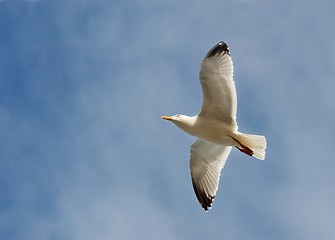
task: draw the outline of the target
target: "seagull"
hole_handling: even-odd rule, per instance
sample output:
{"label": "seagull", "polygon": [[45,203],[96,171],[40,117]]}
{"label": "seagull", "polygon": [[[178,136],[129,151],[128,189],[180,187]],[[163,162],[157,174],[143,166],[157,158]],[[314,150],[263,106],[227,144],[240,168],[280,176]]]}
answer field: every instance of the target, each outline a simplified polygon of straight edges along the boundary
{"label": "seagull", "polygon": [[232,147],[236,148],[247,155],[252,156],[261,160],[265,160],[266,140],[265,136],[246,134],[239,132],[236,120],[237,108],[237,96],[233,76],[233,65],[228,45],[224,41],[220,41],[207,53],[201,64],[200,75],[200,79],[203,95],[203,101],[200,113],[195,116],[188,116],[181,114],[177,114],[173,116],[162,116],[162,119],[170,121],[187,133],[197,138],[195,142],[191,145],[190,154],[190,169],[193,188],[196,196],[203,209],[207,212],[212,205],[218,189],[220,174],[231,151]]}

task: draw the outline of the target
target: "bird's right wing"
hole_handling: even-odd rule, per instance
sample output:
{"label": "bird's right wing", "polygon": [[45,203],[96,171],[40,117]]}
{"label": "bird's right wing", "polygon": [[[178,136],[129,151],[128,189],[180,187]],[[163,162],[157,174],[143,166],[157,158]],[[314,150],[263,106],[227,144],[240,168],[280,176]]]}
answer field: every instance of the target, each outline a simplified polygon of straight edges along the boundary
{"label": "bird's right wing", "polygon": [[237,99],[235,85],[233,79],[233,65],[228,46],[225,42],[221,41],[214,46],[206,55],[201,65],[200,74],[200,78],[203,94],[203,104],[199,115],[208,118],[213,118],[221,120],[229,124],[236,125]]}
{"label": "bird's right wing", "polygon": [[209,142],[202,140],[198,139],[191,145],[190,156],[190,168],[192,180],[193,187],[197,198],[201,205],[206,211],[210,208],[215,196],[218,189],[220,174],[221,170],[223,167],[231,150],[232,147],[213,144]]}

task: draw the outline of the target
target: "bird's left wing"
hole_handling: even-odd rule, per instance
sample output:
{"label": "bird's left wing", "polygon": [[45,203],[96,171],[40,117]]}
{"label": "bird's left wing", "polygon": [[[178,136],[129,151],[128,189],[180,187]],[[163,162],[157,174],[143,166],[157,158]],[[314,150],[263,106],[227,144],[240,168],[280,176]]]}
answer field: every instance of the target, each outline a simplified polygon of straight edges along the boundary
{"label": "bird's left wing", "polygon": [[231,125],[236,126],[237,99],[235,86],[233,78],[233,65],[228,46],[225,42],[221,41],[214,46],[206,55],[201,64],[200,75],[200,81],[203,93],[203,104],[199,115],[208,118],[214,118],[225,122]]}
{"label": "bird's left wing", "polygon": [[203,208],[207,211],[209,207],[210,208],[215,196],[218,189],[220,174],[221,170],[223,167],[231,150],[231,146],[225,146],[213,144],[209,142],[202,140],[198,139],[191,145],[190,156],[190,168],[192,180],[193,187],[198,200]]}

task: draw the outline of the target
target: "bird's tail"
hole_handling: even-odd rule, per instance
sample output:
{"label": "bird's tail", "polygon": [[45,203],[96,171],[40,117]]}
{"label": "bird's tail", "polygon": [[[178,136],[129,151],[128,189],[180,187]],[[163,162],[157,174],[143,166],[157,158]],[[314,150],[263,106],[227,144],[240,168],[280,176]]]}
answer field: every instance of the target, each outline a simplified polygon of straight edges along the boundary
{"label": "bird's tail", "polygon": [[267,145],[266,139],[264,136],[247,134],[240,133],[235,140],[238,142],[239,146],[237,146],[238,149],[243,152],[251,156],[253,156],[261,160],[265,160],[265,152]]}

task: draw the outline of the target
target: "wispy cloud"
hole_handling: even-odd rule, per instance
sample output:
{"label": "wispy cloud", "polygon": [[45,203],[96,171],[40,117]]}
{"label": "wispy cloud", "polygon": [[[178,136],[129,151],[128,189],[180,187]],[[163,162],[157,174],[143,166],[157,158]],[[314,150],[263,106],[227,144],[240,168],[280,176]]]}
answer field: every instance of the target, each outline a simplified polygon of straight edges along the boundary
{"label": "wispy cloud", "polygon": [[[242,7],[234,1],[228,3],[212,2],[196,2],[192,5],[175,2],[160,3],[148,1],[137,2],[133,4],[101,1],[63,3],[47,2],[27,8],[20,4],[10,5],[4,1],[0,13],[1,78],[0,101],[0,194],[0,237],[6,239],[108,239],[112,238],[131,239],[137,238],[158,239],[199,239],[215,237],[230,239],[314,239],[318,236],[329,238],[335,235],[331,223],[332,203],[335,197],[331,146],[334,115],[332,110],[334,49],[332,40],[335,32],[329,25],[332,14],[326,4],[315,6],[298,1],[287,7],[287,2],[265,3],[257,1]],[[161,115],[177,113],[196,114],[201,104],[201,92],[198,77],[200,61],[210,46],[221,39],[228,41],[235,65],[235,77],[238,93],[238,118],[241,131],[264,133],[268,139],[267,161],[262,162],[248,158],[234,150],[222,174],[220,188],[212,210],[205,214],[198,205],[191,186],[188,165],[189,146],[194,140],[159,119]]]}

